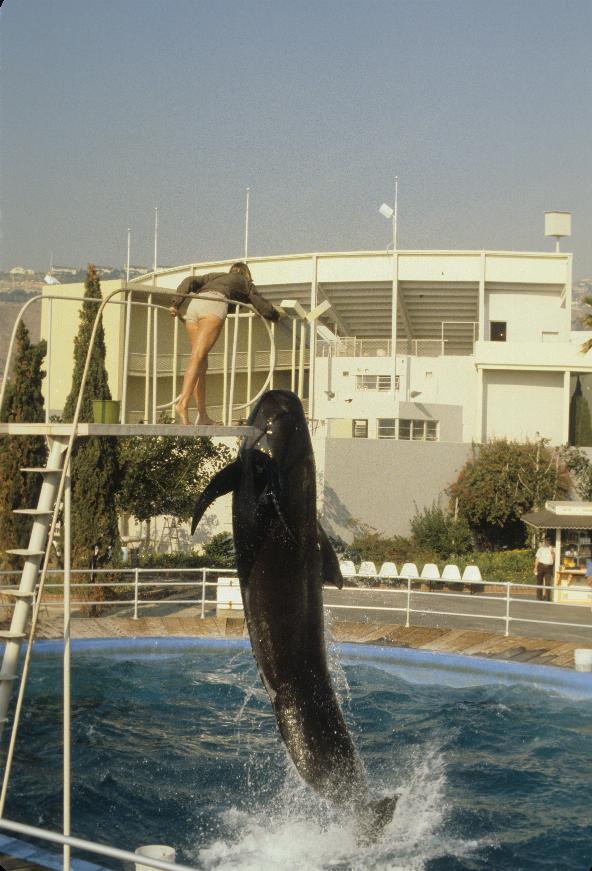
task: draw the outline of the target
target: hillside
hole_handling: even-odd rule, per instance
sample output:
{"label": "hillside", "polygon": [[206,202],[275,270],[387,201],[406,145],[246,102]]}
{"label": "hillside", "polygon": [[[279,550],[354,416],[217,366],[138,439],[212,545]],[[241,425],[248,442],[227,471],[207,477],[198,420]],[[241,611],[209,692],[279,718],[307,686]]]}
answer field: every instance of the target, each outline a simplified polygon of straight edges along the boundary
{"label": "hillside", "polygon": [[[0,301],[0,374],[3,374],[11,335],[18,314],[22,307],[23,302],[10,302]],[[31,339],[35,342],[39,340],[40,335],[41,308],[40,304],[33,304],[26,312],[24,320],[31,334]]]}

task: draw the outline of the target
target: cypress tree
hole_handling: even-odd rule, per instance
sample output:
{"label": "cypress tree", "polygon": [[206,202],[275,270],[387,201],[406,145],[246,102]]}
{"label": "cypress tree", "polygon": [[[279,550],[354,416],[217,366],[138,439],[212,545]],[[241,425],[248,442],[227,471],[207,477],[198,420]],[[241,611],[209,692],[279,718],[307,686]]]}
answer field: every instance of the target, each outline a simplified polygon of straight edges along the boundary
{"label": "cypress tree", "polygon": [[[45,439],[41,436],[1,436],[0,441],[0,567],[8,569],[20,568],[22,564],[20,558],[4,553],[8,548],[25,548],[28,543],[32,520],[25,515],[14,515],[13,509],[36,507],[40,485],[39,477],[19,471],[24,467],[45,465],[47,454]],[[7,385],[0,416],[1,422],[42,422],[44,418],[44,404],[41,388],[44,373],[41,368],[46,352],[46,341],[31,344],[29,330],[21,320],[17,329],[16,340],[16,352],[12,380]]]}
{"label": "cypress tree", "polygon": [[[94,545],[99,546],[99,563],[104,563],[109,547],[116,553],[120,550],[115,500],[119,479],[116,438],[106,437],[88,437],[77,440],[73,453],[71,466],[72,486],[72,565],[88,569]],[[64,420],[71,421],[74,415],[93,326],[99,304],[86,301],[102,299],[99,277],[92,263],[88,270],[78,332],[74,342],[74,365],[72,386],[63,411]],[[101,322],[95,337],[79,420],[92,422],[92,399],[111,399],[105,362],[106,352],[104,330]]]}

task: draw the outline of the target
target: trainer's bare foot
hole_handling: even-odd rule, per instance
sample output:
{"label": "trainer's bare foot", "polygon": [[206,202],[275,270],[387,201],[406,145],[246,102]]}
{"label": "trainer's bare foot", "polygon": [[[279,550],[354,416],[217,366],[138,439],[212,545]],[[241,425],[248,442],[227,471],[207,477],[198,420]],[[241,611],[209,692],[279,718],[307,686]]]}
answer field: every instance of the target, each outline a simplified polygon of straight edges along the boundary
{"label": "trainer's bare foot", "polygon": [[207,415],[198,415],[196,421],[196,425],[201,425],[212,426],[217,425],[217,422],[213,420]]}
{"label": "trainer's bare foot", "polygon": [[188,425],[189,421],[187,412],[187,408],[182,406],[178,402],[175,406],[175,411],[183,425]]}

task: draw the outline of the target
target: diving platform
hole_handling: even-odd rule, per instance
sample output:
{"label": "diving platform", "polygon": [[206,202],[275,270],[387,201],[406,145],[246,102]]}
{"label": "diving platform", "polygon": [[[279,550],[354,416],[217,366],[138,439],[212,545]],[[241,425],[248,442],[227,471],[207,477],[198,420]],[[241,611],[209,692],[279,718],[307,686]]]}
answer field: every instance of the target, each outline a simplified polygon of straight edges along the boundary
{"label": "diving platform", "polygon": [[[77,437],[105,436],[120,437],[144,437],[149,436],[188,437],[240,437],[254,433],[255,429],[249,426],[216,424],[212,425],[154,424],[108,424],[86,423],[27,423],[14,422],[10,423],[0,423],[0,435],[24,436],[38,435],[52,437],[70,437],[74,429]],[[53,471],[61,472],[61,468]]]}

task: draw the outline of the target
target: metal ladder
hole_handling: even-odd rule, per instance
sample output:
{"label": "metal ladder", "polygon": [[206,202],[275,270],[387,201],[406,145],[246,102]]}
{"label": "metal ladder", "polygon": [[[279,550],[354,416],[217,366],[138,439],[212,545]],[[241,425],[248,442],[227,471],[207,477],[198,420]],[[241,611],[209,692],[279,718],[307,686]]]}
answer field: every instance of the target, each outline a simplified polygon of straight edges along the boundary
{"label": "metal ladder", "polygon": [[26,628],[34,600],[41,561],[45,554],[49,530],[56,505],[59,488],[60,479],[64,471],[64,459],[68,445],[68,438],[51,437],[46,467],[23,468],[23,472],[43,475],[43,480],[36,508],[16,509],[14,513],[29,515],[34,519],[27,549],[14,549],[6,552],[25,558],[18,590],[6,591],[2,589],[2,595],[15,598],[10,630],[0,631],[0,640],[5,640],[5,647],[0,674],[0,734],[7,717],[13,685],[18,676],[18,668],[21,645],[26,636]]}

